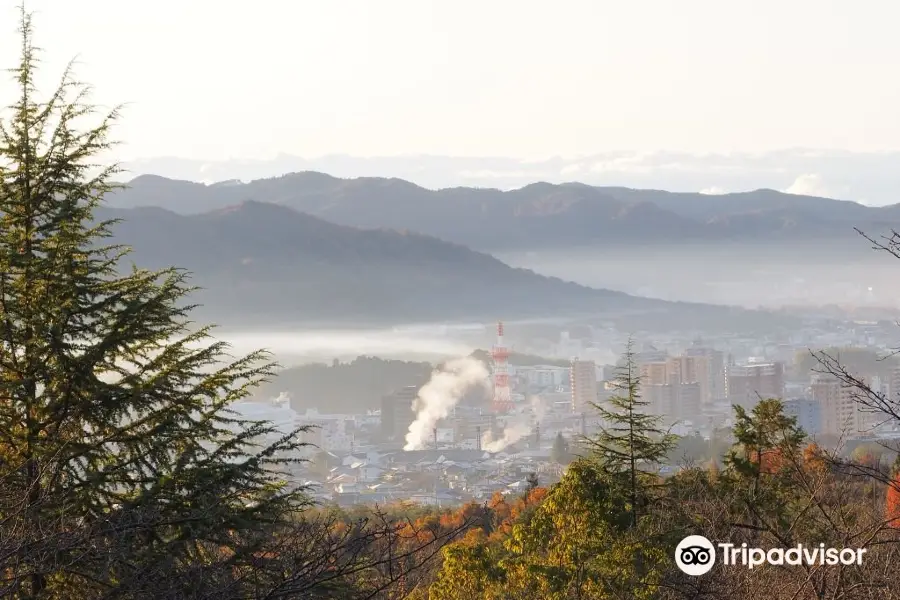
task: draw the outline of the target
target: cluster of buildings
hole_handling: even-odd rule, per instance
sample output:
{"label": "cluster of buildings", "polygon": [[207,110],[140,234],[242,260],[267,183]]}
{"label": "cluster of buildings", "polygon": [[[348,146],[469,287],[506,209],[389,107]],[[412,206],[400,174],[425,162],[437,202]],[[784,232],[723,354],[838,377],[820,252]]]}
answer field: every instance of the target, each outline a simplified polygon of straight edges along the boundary
{"label": "cluster of buildings", "polygon": [[[298,414],[282,397],[270,403],[245,402],[235,407],[250,418],[272,420],[280,431],[304,425],[305,457],[309,459],[297,474],[320,499],[345,504],[399,501],[445,504],[521,492],[536,475],[543,486],[560,478],[563,462],[554,454],[561,439],[568,447],[605,426],[594,406],[603,405],[614,395],[622,394],[621,377],[626,364],[596,352],[583,341],[561,334],[559,349],[584,353],[546,364],[516,364],[516,354],[506,350],[501,332],[494,350],[494,396],[480,389],[465,395],[435,424],[429,438],[411,450],[405,445],[410,426],[416,419],[416,404],[421,385],[402,386],[381,397],[377,408],[358,414],[325,414],[312,409]],[[817,343],[872,344],[876,339],[871,326],[865,324],[824,340],[794,333],[787,339],[753,340],[737,338],[713,341],[663,339],[634,352],[632,365],[645,411],[655,414],[676,434],[715,437],[718,430],[732,426],[735,404],[751,410],[762,398],[779,398],[806,432],[821,439],[860,440],[900,435],[892,423],[857,403],[857,393],[835,377],[798,369],[795,358]],[[890,376],[862,373],[860,379],[885,398],[900,391],[900,367]]]}
{"label": "cluster of buildings", "polygon": [[[307,444],[299,456],[308,460],[296,467],[293,474],[296,481],[307,484],[316,500],[343,505],[385,503],[400,501],[424,504],[451,505],[471,500],[482,501],[496,494],[523,494],[533,476],[544,486],[559,480],[563,467],[552,449],[560,434],[571,445],[594,424],[583,415],[572,414],[570,394],[559,393],[566,401],[544,407],[519,402],[510,414],[496,415],[490,409],[490,403],[477,395],[458,404],[445,419],[440,420],[425,448],[405,451],[405,437],[416,415],[413,406],[421,386],[404,386],[382,397],[380,408],[363,414],[327,414],[313,410],[295,412],[282,400],[238,403],[232,407],[245,418],[270,420],[275,426],[273,437],[301,426],[308,428],[299,436]],[[518,435],[502,445],[482,446],[482,441],[501,438],[512,422],[520,426]]]}
{"label": "cluster of buildings", "polygon": [[444,506],[471,501],[485,501],[497,493],[504,495],[518,495],[526,492],[531,480],[536,479],[540,485],[548,485],[560,479],[564,467],[552,460],[547,450],[528,448],[512,453],[490,453],[483,451],[452,448],[406,451],[393,447],[371,446],[351,452],[327,454],[336,464],[323,472],[307,473],[311,478],[302,481],[310,487],[312,495],[318,500],[346,506],[357,504],[385,504],[399,502]]}
{"label": "cluster of buildings", "polygon": [[[793,365],[784,360],[748,357],[739,361],[722,351],[695,343],[675,355],[649,347],[634,355],[635,375],[640,382],[639,392],[646,411],[661,417],[664,423],[680,433],[697,433],[708,436],[715,429],[730,426],[735,404],[750,410],[763,398],[777,398],[783,401],[786,413],[796,418],[798,423],[808,434],[832,441],[897,436],[898,428],[892,420],[859,402],[860,390],[832,375],[813,372],[794,372]],[[613,395],[623,393],[615,378],[622,365],[597,365],[592,361],[575,359],[569,368],[569,382],[567,387],[562,373],[554,373],[553,385],[571,397],[572,413],[590,412],[589,403],[603,403]],[[895,368],[889,378],[868,373],[857,374],[857,379],[882,398],[888,399],[900,394],[900,368]],[[533,376],[524,371],[526,382],[549,382],[548,367],[539,367]]]}
{"label": "cluster of buildings", "polygon": [[872,408],[873,404],[887,405],[894,404],[890,399],[900,394],[900,368],[893,368],[889,379],[869,374],[853,375],[866,389],[848,385],[846,381],[831,374],[813,374],[805,395],[785,400],[785,411],[796,417],[799,425],[809,433],[831,439],[856,440],[884,437],[891,438],[898,437],[900,430],[894,420],[887,417],[885,413]]}

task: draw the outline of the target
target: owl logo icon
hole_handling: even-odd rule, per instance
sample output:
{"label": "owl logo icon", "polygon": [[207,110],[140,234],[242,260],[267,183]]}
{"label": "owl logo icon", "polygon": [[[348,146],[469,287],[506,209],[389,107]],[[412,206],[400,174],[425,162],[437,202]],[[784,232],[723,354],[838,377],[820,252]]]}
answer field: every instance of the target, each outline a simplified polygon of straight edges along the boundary
{"label": "owl logo icon", "polygon": [[692,576],[697,576],[702,575],[710,571],[714,565],[715,561],[715,550],[713,545],[707,538],[697,535],[693,535],[685,538],[677,545],[675,552],[675,561],[678,567],[685,573]]}

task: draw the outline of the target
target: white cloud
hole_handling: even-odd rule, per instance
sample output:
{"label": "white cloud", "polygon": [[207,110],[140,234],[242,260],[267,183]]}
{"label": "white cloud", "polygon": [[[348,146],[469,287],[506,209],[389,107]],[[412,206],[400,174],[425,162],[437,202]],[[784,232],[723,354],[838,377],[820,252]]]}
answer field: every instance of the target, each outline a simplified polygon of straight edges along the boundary
{"label": "white cloud", "polygon": [[653,168],[652,161],[653,155],[649,153],[638,153],[631,155],[627,155],[614,158],[606,158],[596,162],[592,165],[590,170],[595,173],[606,173],[610,172],[631,173],[647,173],[651,172]]}
{"label": "white cloud", "polygon": [[544,174],[540,172],[532,172],[523,170],[515,171],[497,171],[485,169],[476,171],[468,170],[459,172],[459,177],[466,179],[513,179],[530,178],[536,180],[544,177]]}
{"label": "white cloud", "polygon": [[560,175],[568,175],[577,173],[582,170],[582,163],[574,163],[576,164],[571,164],[564,167],[560,170]]}
{"label": "white cloud", "polygon": [[554,158],[553,156],[545,156],[541,157],[537,156],[532,156],[534,157],[525,158],[518,160],[519,164],[525,166],[545,163]]}
{"label": "white cloud", "polygon": [[827,151],[819,149],[806,149],[798,151],[798,155],[805,158],[826,158],[829,154]]}
{"label": "white cloud", "polygon": [[738,158],[716,155],[701,156],[697,155],[656,153],[644,153],[626,154],[618,156],[605,155],[591,165],[590,171],[594,173],[605,173],[645,175],[666,172],[684,174],[707,174],[740,175],[752,170],[772,170],[750,165]]}
{"label": "white cloud", "polygon": [[699,191],[700,194],[711,195],[722,195],[727,193],[726,189],[716,186],[712,186],[707,188],[706,188]]}
{"label": "white cloud", "polygon": [[833,193],[825,183],[819,174],[802,174],[796,178],[792,185],[783,191],[786,193],[800,195],[822,197],[833,197]]}

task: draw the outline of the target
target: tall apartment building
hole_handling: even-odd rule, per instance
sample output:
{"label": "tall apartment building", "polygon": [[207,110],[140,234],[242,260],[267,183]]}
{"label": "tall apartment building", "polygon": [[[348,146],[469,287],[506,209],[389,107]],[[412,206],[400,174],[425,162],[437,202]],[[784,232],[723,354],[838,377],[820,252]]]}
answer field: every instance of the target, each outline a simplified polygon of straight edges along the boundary
{"label": "tall apartment building", "polygon": [[740,365],[729,365],[726,369],[726,396],[729,403],[751,408],[757,404],[759,399],[776,398],[781,399],[784,395],[784,362],[769,362],[767,363],[752,363]]}
{"label": "tall apartment building", "polygon": [[692,383],[641,385],[641,399],[647,403],[647,413],[663,417],[663,422],[667,425],[678,422],[687,421],[696,422],[702,412],[701,389],[699,382]]}
{"label": "tall apartment building", "polygon": [[671,356],[666,358],[642,362],[638,363],[638,372],[642,386],[647,386],[666,385],[672,383],[670,379],[670,367],[669,363]]}
{"label": "tall apartment building", "polygon": [[877,415],[862,409],[856,401],[854,396],[855,390],[847,386],[837,378],[828,374],[821,374],[814,377],[810,387],[811,397],[820,405],[821,415],[822,433],[827,435],[840,436],[854,436],[870,434],[878,422]]}
{"label": "tall apartment building", "polygon": [[699,389],[699,396],[701,404],[706,404],[712,402],[712,387],[713,383],[710,357],[704,354],[689,355],[685,354],[678,357],[669,358],[670,382],[674,384],[696,384]]}
{"label": "tall apartment building", "polygon": [[798,426],[802,428],[808,435],[817,435],[822,433],[822,403],[814,398],[796,398],[784,401],[784,413],[795,418]]}
{"label": "tall apartment building", "polygon": [[647,413],[663,417],[674,422],[673,414],[675,410],[677,400],[676,395],[676,386],[665,384],[642,384],[640,388],[641,396],[641,400],[647,403]]}
{"label": "tall apartment building", "polygon": [[713,362],[710,356],[706,354],[685,354],[678,356],[668,356],[663,359],[657,357],[653,360],[640,362],[638,366],[642,385],[663,385],[696,384],[700,385],[702,402],[706,403],[712,400],[713,378]]}
{"label": "tall apartment building", "polygon": [[704,390],[704,403],[718,401],[726,398],[725,364],[726,365],[724,353],[714,349],[704,347],[698,343],[685,350],[684,356],[691,357],[696,357],[701,356],[706,358],[706,373],[708,382]]}
{"label": "tall apartment building", "polygon": [[521,368],[521,378],[530,386],[541,388],[557,387],[569,382],[571,376],[569,370],[565,367],[537,365],[537,366],[526,368]]}
{"label": "tall apartment building", "polygon": [[889,379],[886,386],[889,397],[895,400],[900,399],[900,367],[893,368]]}
{"label": "tall apartment building", "polygon": [[672,415],[675,421],[690,421],[696,424],[699,420],[701,415],[704,402],[704,397],[705,389],[702,382],[684,382],[677,387],[676,398],[676,405]]}
{"label": "tall apartment building", "polygon": [[413,408],[413,404],[419,394],[420,386],[406,386],[382,397],[381,404],[381,430],[382,436],[385,440],[400,441],[404,439],[410,425],[415,419],[415,412]]}
{"label": "tall apartment building", "polygon": [[712,382],[710,364],[710,359],[706,354],[686,355],[671,357],[653,356],[651,360],[644,360],[638,364],[641,381],[641,392],[644,400],[649,404],[648,409],[655,414],[667,417],[672,422],[695,419],[699,414],[703,406],[712,400]]}
{"label": "tall apartment building", "polygon": [[573,412],[579,413],[590,409],[592,403],[598,402],[598,392],[597,371],[595,361],[584,361],[576,359],[572,361],[570,372],[571,380],[572,408]]}
{"label": "tall apartment building", "polygon": [[599,375],[599,379],[602,381],[609,381],[615,378],[617,371],[617,367],[614,365],[607,365],[609,364],[598,367]]}

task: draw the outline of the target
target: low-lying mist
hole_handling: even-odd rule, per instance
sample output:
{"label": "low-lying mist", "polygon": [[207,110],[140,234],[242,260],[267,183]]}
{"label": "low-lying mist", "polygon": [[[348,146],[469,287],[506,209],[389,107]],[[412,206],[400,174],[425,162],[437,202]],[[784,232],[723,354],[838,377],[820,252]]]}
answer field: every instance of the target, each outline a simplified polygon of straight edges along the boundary
{"label": "low-lying mist", "polygon": [[348,360],[364,355],[407,360],[427,360],[466,355],[478,347],[456,338],[424,333],[413,334],[386,330],[324,330],[270,331],[256,329],[243,331],[238,328],[233,328],[226,331],[214,331],[215,337],[230,344],[230,354],[241,355],[260,349],[266,349],[274,355],[274,359],[285,366],[292,366],[313,362],[329,361],[333,359]]}
{"label": "low-lying mist", "polygon": [[859,237],[830,246],[826,243],[693,245],[615,248],[557,250],[536,252],[498,253],[496,257],[513,266],[528,268],[542,274],[558,277],[593,287],[612,289],[642,296],[671,300],[772,308],[794,305],[820,306],[832,304],[900,308],[900,261],[886,253],[872,250],[869,242]]}

